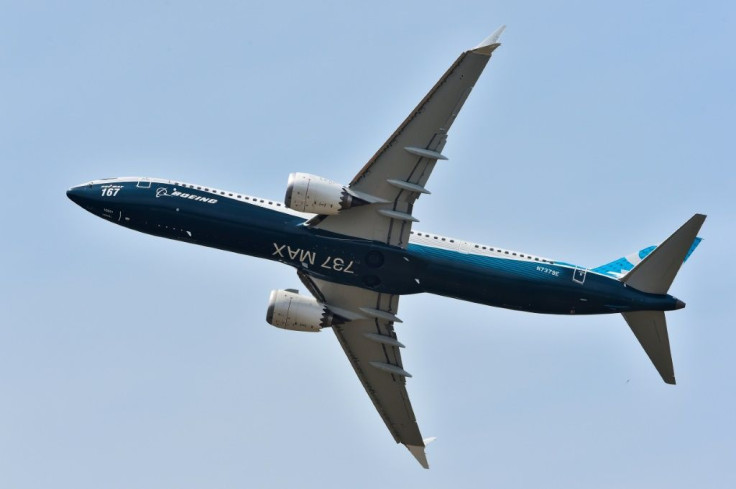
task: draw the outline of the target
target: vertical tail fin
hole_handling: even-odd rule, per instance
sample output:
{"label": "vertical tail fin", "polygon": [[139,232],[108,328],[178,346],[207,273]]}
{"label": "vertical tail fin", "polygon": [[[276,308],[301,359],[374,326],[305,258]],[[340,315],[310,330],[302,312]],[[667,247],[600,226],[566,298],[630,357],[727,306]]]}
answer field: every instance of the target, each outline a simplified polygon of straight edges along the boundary
{"label": "vertical tail fin", "polygon": [[[700,214],[696,214],[659,246],[653,250],[627,274],[619,280],[628,285],[644,292],[656,294],[666,294],[682,264],[692,251],[693,246],[697,246],[697,234],[707,216]],[[664,311],[638,311],[623,313],[624,318],[639,342],[666,384],[676,384],[665,316]],[[678,301],[678,307],[684,307],[684,303]]]}
{"label": "vertical tail fin", "polygon": [[[596,267],[591,270],[593,271],[619,279],[623,277],[652,252],[658,246],[649,246],[638,251]],[[703,238],[697,237],[693,242],[686,256],[684,261],[686,261],[699,245]]]}

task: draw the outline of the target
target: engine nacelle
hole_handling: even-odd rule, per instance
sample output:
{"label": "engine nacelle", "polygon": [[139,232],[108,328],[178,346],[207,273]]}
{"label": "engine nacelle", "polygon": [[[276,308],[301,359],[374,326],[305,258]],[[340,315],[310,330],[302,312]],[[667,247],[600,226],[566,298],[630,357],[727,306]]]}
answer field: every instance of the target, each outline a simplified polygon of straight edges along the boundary
{"label": "engine nacelle", "polygon": [[314,175],[302,173],[290,173],[285,198],[285,205],[289,208],[297,211],[325,215],[336,215],[340,210],[349,208],[354,205],[353,198],[344,186],[336,182]]}
{"label": "engine nacelle", "polygon": [[321,328],[331,326],[333,321],[333,315],[324,304],[318,302],[312,297],[301,296],[297,293],[286,290],[273,290],[270,295],[266,319],[268,323],[279,328],[298,331],[319,332]]}

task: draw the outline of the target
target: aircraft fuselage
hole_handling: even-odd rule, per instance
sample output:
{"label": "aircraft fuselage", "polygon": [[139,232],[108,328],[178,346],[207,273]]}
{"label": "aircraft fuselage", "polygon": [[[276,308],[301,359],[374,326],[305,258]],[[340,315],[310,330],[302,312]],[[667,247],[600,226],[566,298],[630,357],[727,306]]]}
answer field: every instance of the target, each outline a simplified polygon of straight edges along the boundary
{"label": "aircraft fuselage", "polygon": [[579,267],[522,253],[507,251],[426,233],[414,232],[406,249],[320,230],[304,225],[310,216],[292,211],[280,203],[201,186],[148,178],[118,178],[95,181],[72,188],[67,193],[70,199],[91,213],[124,227],[149,234],[280,262],[296,268],[313,277],[392,294],[412,294],[424,292],[497,307],[549,314],[597,314],[644,310],[672,310],[684,305],[671,295],[650,294],[639,291],[613,278]]}

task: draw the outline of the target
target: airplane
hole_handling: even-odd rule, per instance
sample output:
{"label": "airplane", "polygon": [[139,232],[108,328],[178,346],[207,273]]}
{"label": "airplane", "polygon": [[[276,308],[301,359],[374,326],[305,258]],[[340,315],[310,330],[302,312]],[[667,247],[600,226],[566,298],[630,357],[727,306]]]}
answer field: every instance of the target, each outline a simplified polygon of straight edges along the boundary
{"label": "airplane", "polygon": [[275,261],[291,266],[310,295],[302,295],[293,289],[271,291],[265,321],[280,328],[311,333],[331,327],[373,404],[396,442],[404,444],[424,468],[429,468],[424,447],[433,439],[422,437],[405,385],[410,375],[404,367],[394,324],[402,322],[397,313],[401,295],[428,293],[491,306],[547,314],[621,314],[666,384],[675,384],[675,379],[664,312],[684,308],[685,303],[667,293],[680,267],[702,240],[697,236],[706,216],[697,213],[658,246],[651,246],[593,269],[543,257],[415,230],[413,208],[418,197],[430,194],[426,184],[436,164],[448,158],[442,153],[451,126],[499,42],[504,25],[473,48],[462,53],[392,135],[347,185],[306,173],[290,173],[284,202],[179,181],[145,177],[129,177],[95,180],[69,189],[66,196],[90,213],[127,228],[153,235]]}

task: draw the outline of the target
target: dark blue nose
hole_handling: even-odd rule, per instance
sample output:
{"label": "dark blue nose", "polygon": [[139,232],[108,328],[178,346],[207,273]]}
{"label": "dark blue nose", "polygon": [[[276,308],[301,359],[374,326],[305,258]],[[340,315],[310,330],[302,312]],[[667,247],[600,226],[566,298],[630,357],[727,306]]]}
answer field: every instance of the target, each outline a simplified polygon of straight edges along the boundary
{"label": "dark blue nose", "polygon": [[75,203],[81,206],[85,205],[84,204],[86,191],[85,190],[85,186],[76,186],[78,187],[73,187],[67,190],[66,193],[67,197]]}
{"label": "dark blue nose", "polygon": [[75,202],[78,194],[78,191],[76,187],[75,187],[68,189],[66,192],[67,197],[71,200]]}
{"label": "dark blue nose", "polygon": [[91,212],[99,206],[100,202],[98,189],[99,188],[91,184],[85,184],[77,186],[68,189],[66,193],[68,198],[81,207]]}

